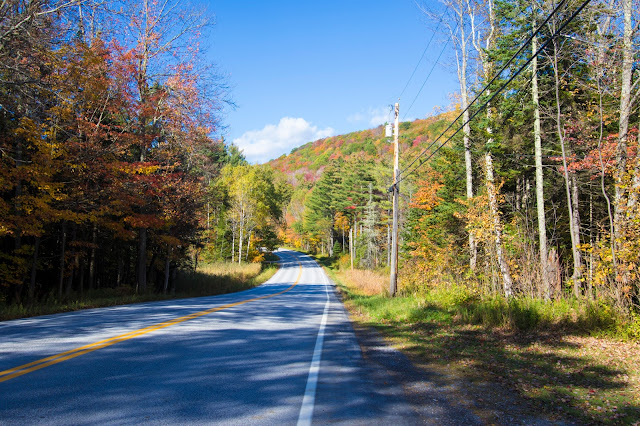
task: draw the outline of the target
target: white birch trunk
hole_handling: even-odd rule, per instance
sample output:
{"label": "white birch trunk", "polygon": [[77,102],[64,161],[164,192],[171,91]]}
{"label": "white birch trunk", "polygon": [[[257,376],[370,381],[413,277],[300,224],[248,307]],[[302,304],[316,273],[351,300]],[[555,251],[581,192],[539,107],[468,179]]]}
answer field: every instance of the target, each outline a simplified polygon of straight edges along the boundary
{"label": "white birch trunk", "polygon": [[[532,98],[534,109],[534,132],[536,184],[536,197],[540,261],[540,272],[543,295],[548,301],[551,297],[551,288],[549,278],[545,211],[544,202],[544,178],[542,164],[541,129],[537,72],[537,57],[534,57],[532,63]],[[532,44],[532,55],[537,51],[537,37],[533,37]],[[535,29],[535,20],[533,26]]]}
{"label": "white birch trunk", "polygon": [[238,254],[238,263],[241,264],[242,262],[242,251],[243,241],[244,221],[244,207],[241,212],[241,217],[239,233],[238,247],[239,245]]}
{"label": "white birch trunk", "polygon": [[502,247],[502,237],[501,233],[502,229],[501,225],[494,179],[492,159],[491,155],[488,151],[485,155],[487,184],[486,183],[489,202],[493,224],[493,228],[495,247],[498,264],[503,278],[503,289],[505,297],[509,298],[513,296],[513,283],[508,264],[505,258]]}
{"label": "white birch trunk", "polygon": [[623,57],[621,73],[621,88],[619,126],[619,136],[616,154],[616,158],[617,166],[614,204],[615,210],[614,217],[614,221],[616,229],[616,237],[620,239],[623,223],[624,205],[624,184],[623,180],[626,169],[627,155],[627,146],[629,119],[631,112],[631,89],[633,65],[633,51],[632,36],[633,32],[632,23],[632,0],[622,0],[624,21],[623,38],[622,43],[623,47]]}
{"label": "white birch trunk", "polygon": [[[457,69],[461,94],[461,107],[463,111],[463,122],[465,123],[463,127],[463,142],[465,153],[466,193],[467,200],[473,199],[473,174],[470,135],[471,131],[470,124],[468,123],[470,115],[467,109],[469,104],[467,74],[469,51],[467,44],[467,35],[465,29],[464,14],[464,9],[461,2],[459,10],[454,10],[459,21],[457,27],[459,31],[459,51],[456,49]],[[477,246],[474,235],[470,232],[468,237],[469,245],[469,265],[471,270],[475,270],[477,262]],[[451,37],[455,36],[452,31]]]}

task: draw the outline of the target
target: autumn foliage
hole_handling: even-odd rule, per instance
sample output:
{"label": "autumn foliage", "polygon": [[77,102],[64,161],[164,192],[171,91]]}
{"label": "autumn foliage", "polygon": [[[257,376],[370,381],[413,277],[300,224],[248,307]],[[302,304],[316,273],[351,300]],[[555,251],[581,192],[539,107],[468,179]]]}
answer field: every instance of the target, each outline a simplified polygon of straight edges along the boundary
{"label": "autumn foliage", "polygon": [[[183,33],[166,33],[165,21],[179,17],[171,16],[156,3],[131,2],[123,13],[113,14],[97,5],[80,2],[24,2],[12,0],[0,5],[0,176],[0,301],[19,303],[36,299],[69,297],[97,287],[134,286],[137,291],[152,290],[169,291],[174,269],[186,260],[189,246],[199,243],[203,206],[209,195],[206,179],[216,175],[227,148],[213,137],[218,127],[217,115],[223,100],[216,84],[203,80],[208,76],[199,67],[200,56],[196,41],[205,24],[185,6],[179,13],[191,18],[192,28],[182,27]],[[139,23],[146,19],[154,23],[141,32]]]}

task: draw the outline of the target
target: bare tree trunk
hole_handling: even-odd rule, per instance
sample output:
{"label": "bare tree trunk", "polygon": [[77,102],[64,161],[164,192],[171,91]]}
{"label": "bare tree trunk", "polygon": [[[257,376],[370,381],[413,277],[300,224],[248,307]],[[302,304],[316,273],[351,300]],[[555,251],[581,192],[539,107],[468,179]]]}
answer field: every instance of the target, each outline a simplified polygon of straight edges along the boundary
{"label": "bare tree trunk", "polygon": [[94,222],[92,232],[92,247],[90,252],[89,269],[89,281],[88,286],[90,290],[94,289],[96,266],[96,257],[97,235],[97,225]]}
{"label": "bare tree trunk", "polygon": [[[534,56],[532,63],[532,94],[534,109],[534,131],[535,153],[536,187],[536,197],[540,261],[540,273],[542,284],[543,295],[546,300],[551,299],[551,288],[549,280],[549,274],[547,246],[546,223],[544,200],[544,177],[542,163],[541,130],[537,70],[537,56]],[[533,36],[532,43],[532,52],[534,55],[537,50],[537,38]],[[534,18],[533,28],[537,27]]]}
{"label": "bare tree trunk", "polygon": [[[77,250],[73,250],[73,258],[74,260],[72,264],[72,269],[67,277],[67,281],[65,291],[65,296],[69,297],[71,294],[73,283],[74,275],[77,270],[79,266],[79,260]],[[75,223],[71,222],[72,235],[71,239],[71,243],[75,242],[77,238],[77,227]]]}
{"label": "bare tree trunk", "polygon": [[238,253],[238,263],[241,264],[242,262],[242,254],[243,238],[244,224],[242,219],[241,221],[239,233],[239,239],[238,244],[239,248]]}
{"label": "bare tree trunk", "polygon": [[[473,175],[470,134],[471,134],[471,129],[468,123],[470,115],[467,109],[469,102],[468,83],[467,79],[469,59],[469,39],[473,34],[473,29],[467,33],[467,18],[474,19],[468,14],[471,12],[469,3],[465,0],[454,0],[444,2],[451,13],[451,22],[443,21],[448,28],[450,37],[454,45],[454,50],[456,57],[456,61],[457,73],[460,87],[461,103],[461,108],[463,111],[463,142],[465,153],[466,196],[469,201],[473,198]],[[475,270],[477,263],[477,243],[473,234],[470,231],[468,235],[469,264],[470,270]],[[430,11],[426,8],[422,8],[423,12],[434,19],[442,22],[442,17]]]}
{"label": "bare tree trunk", "polygon": [[351,270],[355,269],[354,268],[354,245],[353,240],[354,240],[353,236],[354,230],[352,227],[350,230],[349,238],[350,258],[350,262]]}
{"label": "bare tree trunk", "polygon": [[79,281],[78,285],[81,299],[84,295],[84,289],[85,273],[85,269],[86,267],[84,258],[82,258],[78,261],[80,262],[79,269]]}
{"label": "bare tree trunk", "polygon": [[147,277],[147,228],[140,228],[139,231],[138,254],[138,264],[137,277],[136,292],[142,292],[146,291]]}
{"label": "bare tree trunk", "polygon": [[333,239],[333,234],[331,230],[329,233],[329,256],[332,257],[333,257],[333,244],[334,246]]}
{"label": "bare tree trunk", "polygon": [[498,207],[497,196],[494,179],[493,168],[491,153],[487,152],[485,156],[486,165],[487,189],[493,225],[494,238],[497,261],[503,278],[503,289],[505,297],[511,297],[513,294],[513,283],[508,264],[505,258],[502,247],[502,229]]}
{"label": "bare tree trunk", "polygon": [[353,233],[351,240],[352,250],[352,268],[353,270],[353,265],[356,257],[356,253],[357,225],[357,218],[354,218]]}
{"label": "bare tree trunk", "polygon": [[[466,124],[463,129],[465,133],[464,137],[465,157],[466,179],[466,195],[468,200],[473,199],[473,186],[472,163],[470,145],[467,130],[470,132],[470,128],[466,129],[470,125]],[[469,266],[471,270],[475,270],[477,263],[477,246],[474,235],[471,231],[468,236],[469,246],[469,256],[470,254]],[[469,114],[465,112],[463,120],[467,121],[469,118]]]}
{"label": "bare tree trunk", "polygon": [[247,261],[248,263],[249,249],[250,251],[252,233],[254,231],[249,231],[249,234],[247,243],[247,247],[245,257],[245,261]]}
{"label": "bare tree trunk", "polygon": [[[486,179],[486,184],[494,233],[494,238],[496,258],[503,278],[503,290],[506,297],[511,297],[513,293],[513,284],[508,264],[505,258],[502,247],[502,228],[494,179],[494,171],[491,153],[488,150],[485,155]],[[495,13],[493,0],[489,0],[485,3],[489,14],[488,27],[482,28],[478,28],[476,24],[477,4],[467,1],[466,4],[466,10],[471,28],[470,29],[473,45],[477,52],[481,63],[484,78],[487,82],[490,78],[492,66],[487,55],[487,51],[491,50],[494,44],[495,24]],[[489,137],[485,145],[490,146],[493,142],[491,125],[489,124],[486,129]],[[491,124],[492,118],[492,111],[489,104],[486,111],[487,121]],[[481,39],[484,35],[484,47],[481,46]],[[469,198],[469,183],[468,181],[467,192]],[[467,179],[469,180],[469,171],[467,171]]]}
{"label": "bare tree trunk", "polygon": [[[600,84],[600,74],[597,79],[597,83],[599,100],[599,113],[600,117],[599,128],[598,153],[600,166],[600,181],[601,191],[607,203],[607,210],[609,222],[610,244],[610,250],[612,258],[613,274],[617,276],[616,241],[615,220],[612,210],[611,201],[609,195],[606,190],[605,184],[606,168],[603,160],[602,153],[603,127],[604,125],[602,91]],[[602,53],[602,58],[604,58],[604,53]]]}
{"label": "bare tree trunk", "polygon": [[235,223],[232,223],[232,246],[231,255],[232,253],[231,259],[231,263],[234,263],[235,255],[235,244],[236,232],[236,228]]}
{"label": "bare tree trunk", "polygon": [[624,185],[623,180],[626,169],[627,155],[627,144],[629,123],[629,119],[631,112],[631,87],[633,68],[633,50],[632,37],[633,33],[632,22],[632,0],[622,0],[624,20],[623,38],[622,42],[623,56],[621,75],[621,90],[619,124],[619,135],[616,153],[616,161],[617,165],[614,206],[615,210],[614,218],[616,238],[620,238],[623,224],[624,205]]}
{"label": "bare tree trunk", "polygon": [[63,220],[62,224],[61,235],[61,244],[59,266],[58,293],[59,300],[62,296],[64,279],[65,267],[65,256],[67,233],[67,222]]}
{"label": "bare tree trunk", "polygon": [[582,278],[582,272],[581,257],[579,247],[579,230],[576,230],[575,218],[572,197],[572,191],[567,164],[563,130],[561,121],[562,117],[559,90],[559,74],[557,56],[557,43],[554,38],[553,45],[553,62],[555,82],[556,112],[556,129],[561,147],[565,184],[568,208],[573,260],[573,270],[572,279],[574,282],[574,292],[576,284],[580,282]]}
{"label": "bare tree trunk", "polygon": [[38,263],[39,251],[41,241],[41,237],[37,236],[34,242],[34,250],[31,268],[31,272],[30,277],[28,292],[29,302],[33,303],[35,295],[35,288],[37,273],[37,267]]}
{"label": "bare tree trunk", "polygon": [[121,252],[119,252],[118,255],[117,277],[116,281],[116,285],[119,286],[122,284],[124,276],[124,267],[125,269],[124,260]]}
{"label": "bare tree trunk", "polygon": [[627,202],[627,213],[626,217],[627,221],[632,221],[636,219],[636,210],[635,208],[637,204],[640,185],[640,162],[636,160],[630,184],[630,191]]}
{"label": "bare tree trunk", "polygon": [[593,214],[594,210],[593,201],[593,191],[590,186],[589,197],[589,239],[590,247],[592,248],[589,252],[589,260],[588,280],[587,295],[590,300],[594,300],[593,287],[594,258],[593,252],[594,252],[593,248],[595,244],[593,225]]}
{"label": "bare tree trunk", "polygon": [[177,273],[177,269],[175,266],[171,271],[171,290],[172,288],[171,292],[174,296],[176,292],[176,283]]}
{"label": "bare tree trunk", "polygon": [[[210,202],[207,202],[207,223],[206,228],[208,232],[210,229]],[[207,231],[208,238],[207,241],[209,241],[209,235]]]}
{"label": "bare tree trunk", "polygon": [[82,10],[82,3],[78,3],[78,24],[79,30],[81,37],[82,42],[86,44],[87,40],[85,32],[83,15]]}
{"label": "bare tree trunk", "polygon": [[163,294],[167,294],[169,282],[170,274],[170,249],[167,249],[167,255],[165,259],[164,277],[163,290]]}
{"label": "bare tree trunk", "polygon": [[[573,224],[572,231],[574,234],[571,241],[576,240],[580,245],[580,228],[579,205],[579,197],[577,181],[575,174],[571,175],[572,195],[571,202],[573,203],[572,210],[572,217],[571,219]],[[580,272],[580,279],[574,279],[574,293],[576,297],[580,297],[582,294],[581,282],[582,274],[582,254],[578,246],[574,254],[574,268],[577,267]]]}
{"label": "bare tree trunk", "polygon": [[[463,142],[465,154],[466,190],[466,196],[469,201],[473,198],[473,174],[470,136],[471,130],[469,122],[469,113],[467,109],[469,104],[467,84],[467,68],[468,54],[465,37],[464,26],[460,24],[461,32],[461,47],[458,71],[461,93],[461,107],[464,111],[463,116]],[[468,237],[469,245],[469,252],[470,258],[469,265],[472,270],[475,270],[477,262],[477,248],[474,235],[470,232]],[[459,18],[462,20],[462,16]]]}
{"label": "bare tree trunk", "polygon": [[[148,263],[147,272],[146,271],[147,278],[147,282],[155,283],[156,271],[154,267],[158,254],[155,250],[152,253],[151,259]],[[194,271],[198,270],[197,269],[199,252],[197,248],[194,251]]]}

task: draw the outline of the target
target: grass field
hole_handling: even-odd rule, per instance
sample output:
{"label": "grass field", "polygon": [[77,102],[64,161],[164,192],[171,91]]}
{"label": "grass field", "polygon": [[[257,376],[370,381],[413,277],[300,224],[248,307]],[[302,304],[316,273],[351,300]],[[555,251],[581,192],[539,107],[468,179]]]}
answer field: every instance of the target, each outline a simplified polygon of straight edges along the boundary
{"label": "grass field", "polygon": [[[507,301],[501,298],[484,298],[461,287],[428,291],[421,295],[408,295],[392,298],[387,297],[388,277],[367,271],[330,271],[355,322],[375,327],[413,359],[415,363],[470,383],[491,383],[498,394],[471,394],[488,423],[501,423],[495,413],[500,403],[500,393],[515,397],[530,415],[541,413],[553,420],[570,420],[582,423],[623,424],[638,425],[640,420],[640,345],[624,328],[617,325],[615,315],[603,307],[562,300],[551,304],[533,300],[519,300]],[[474,386],[470,385],[469,392],[473,393]]]}

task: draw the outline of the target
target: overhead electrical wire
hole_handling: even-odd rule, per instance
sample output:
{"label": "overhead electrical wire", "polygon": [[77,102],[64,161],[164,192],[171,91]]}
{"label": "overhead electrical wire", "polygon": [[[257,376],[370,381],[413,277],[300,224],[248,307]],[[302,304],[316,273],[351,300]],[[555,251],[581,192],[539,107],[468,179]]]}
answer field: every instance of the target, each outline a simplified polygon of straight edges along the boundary
{"label": "overhead electrical wire", "polygon": [[415,96],[409,107],[407,108],[403,114],[403,119],[405,118],[419,96],[426,84],[434,70],[450,41],[450,39],[448,39],[446,43],[444,45],[441,51],[428,74],[419,90]]}
{"label": "overhead electrical wire", "polygon": [[409,84],[413,78],[420,64],[424,58],[438,30],[443,18],[441,17],[433,33],[418,62],[414,68],[414,69],[406,83],[399,97],[397,98],[402,98]]}
{"label": "overhead electrical wire", "polygon": [[407,166],[399,172],[399,177],[408,169],[423,155],[434,145],[438,142],[443,135],[452,128],[455,123],[459,120],[484,93],[493,83],[501,75],[532,41],[537,34],[550,20],[568,0],[562,0],[558,5],[540,25],[536,29],[532,34],[521,46],[485,86],[468,105],[434,141],[426,148]]}
{"label": "overhead electrical wire", "polygon": [[[565,4],[569,0],[562,0],[543,22],[538,26],[532,34],[521,46],[494,76],[483,88],[469,104],[434,141],[419,154],[414,159],[411,163],[399,172],[398,177],[398,182],[402,179],[402,175],[415,164],[416,161],[421,157],[444,136],[445,133],[451,129],[454,125],[478,100],[524,50],[530,44],[533,39],[540,31]],[[572,17],[559,28],[550,40],[558,34],[589,2],[591,0],[586,0]],[[506,84],[501,87],[499,91],[493,94],[492,98],[481,107],[463,126],[467,124],[474,117],[506,86]],[[536,53],[535,56],[548,45],[549,39]],[[533,55],[521,70],[533,60]],[[511,82],[520,71],[509,80],[507,84]],[[460,127],[454,134],[458,133],[462,127]]]}
{"label": "overhead electrical wire", "polygon": [[[585,0],[581,5],[541,46],[487,101],[482,104],[478,110],[449,137],[415,167],[409,170],[418,159],[424,155],[453,125],[462,115],[463,112],[426,148],[406,167],[399,173],[395,185],[411,175],[453,138],[463,127],[477,116],[500,93],[531,63],[533,59],[547,47],[572,20],[586,7],[590,0]],[[511,63],[516,56],[528,45],[539,31],[543,27],[567,0],[563,0],[536,30],[532,35],[510,60],[507,64]],[[482,90],[478,96],[473,100],[465,110],[468,110],[505,69],[505,65]],[[403,176],[408,169],[409,171]]]}

